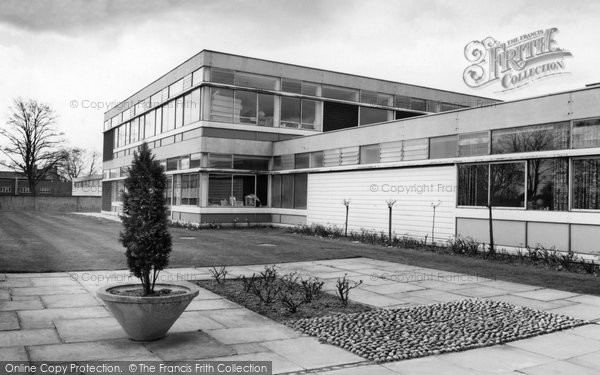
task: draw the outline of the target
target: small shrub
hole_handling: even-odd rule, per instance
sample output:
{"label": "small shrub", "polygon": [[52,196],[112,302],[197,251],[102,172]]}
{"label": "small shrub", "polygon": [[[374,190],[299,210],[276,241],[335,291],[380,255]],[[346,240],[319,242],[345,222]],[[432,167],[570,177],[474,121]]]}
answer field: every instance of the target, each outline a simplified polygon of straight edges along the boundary
{"label": "small shrub", "polygon": [[278,280],[278,272],[275,266],[265,266],[265,270],[260,272],[259,277],[252,283],[251,290],[260,300],[262,302],[266,304],[272,304],[278,297],[283,288],[284,284]]}
{"label": "small shrub", "polygon": [[598,269],[598,264],[597,266],[593,260],[592,260],[588,262],[583,258],[581,258],[580,261],[581,268],[587,273],[590,274],[595,274]]}
{"label": "small shrub", "polygon": [[223,266],[218,269],[214,266],[208,271],[212,274],[211,275],[215,280],[218,283],[224,282],[226,277],[228,273],[225,266]]}
{"label": "small shrub", "polygon": [[246,278],[246,276],[242,276],[241,278],[243,285],[244,292],[249,293],[252,291],[256,280],[256,274],[252,273],[254,274],[249,278]]}
{"label": "small shrub", "polygon": [[478,252],[480,244],[471,238],[469,237],[463,238],[465,237],[457,236],[447,241],[448,243],[447,248],[453,253],[461,255],[476,256]]}
{"label": "small shrub", "polygon": [[347,279],[347,273],[342,278],[338,278],[336,285],[336,290],[337,288],[338,295],[344,306],[347,306],[349,298],[349,292],[363,283],[362,279],[358,282],[351,282],[354,284],[350,285],[350,280]]}
{"label": "small shrub", "polygon": [[301,285],[303,292],[305,302],[308,303],[312,302],[315,299],[319,297],[322,291],[323,285],[324,287],[324,282],[320,281],[316,277],[312,277],[306,280],[301,280]]}
{"label": "small shrub", "polygon": [[534,263],[537,263],[543,256],[541,252],[538,247],[534,248],[527,246],[527,250],[529,259]]}
{"label": "small shrub", "polygon": [[286,289],[282,294],[280,299],[282,304],[286,309],[290,313],[296,313],[298,309],[302,304],[306,303],[304,299],[302,294],[296,291],[290,289]]}
{"label": "small shrub", "polygon": [[569,270],[570,269],[572,264],[576,261],[576,257],[573,251],[571,250],[570,250],[566,253],[560,254],[559,258],[559,262],[562,267],[567,270]]}

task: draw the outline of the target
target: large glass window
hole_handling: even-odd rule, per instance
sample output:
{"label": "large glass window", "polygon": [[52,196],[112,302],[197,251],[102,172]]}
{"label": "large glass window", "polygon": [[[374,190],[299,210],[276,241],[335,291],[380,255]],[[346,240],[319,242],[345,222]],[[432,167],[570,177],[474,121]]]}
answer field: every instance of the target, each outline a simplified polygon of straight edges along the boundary
{"label": "large glass window", "polygon": [[163,123],[163,132],[169,131],[175,128],[175,101],[171,101],[162,107]]}
{"label": "large glass window", "polygon": [[274,104],[275,98],[273,95],[263,94],[258,94],[258,125],[272,127],[274,124]]}
{"label": "large glass window", "polygon": [[175,206],[181,205],[181,179],[182,175],[174,175],[173,178],[173,205],[177,205]]}
{"label": "large glass window", "polygon": [[572,207],[573,209],[594,210],[600,210],[600,158],[590,158],[588,159],[576,159],[572,161],[573,173],[572,182],[573,180],[573,186],[572,190],[573,194]]}
{"label": "large glass window", "polygon": [[130,142],[130,123],[128,122],[123,125],[124,127],[125,132],[124,133],[124,143],[121,145],[128,145]]}
{"label": "large glass window", "polygon": [[166,166],[166,170],[169,171],[178,170],[179,158],[169,158],[171,159],[167,159]]}
{"label": "large glass window", "polygon": [[430,152],[429,158],[432,159],[443,158],[456,157],[458,152],[458,138],[455,134],[451,136],[446,136],[430,138],[429,152]]}
{"label": "large glass window", "polygon": [[554,158],[552,159],[533,159],[528,161],[527,198],[527,208],[537,210],[545,210],[564,211],[568,210],[568,160],[563,158]]}
{"label": "large glass window", "polygon": [[569,147],[569,122],[561,123],[538,125],[507,129],[492,130],[492,153],[497,154],[523,152],[540,151],[566,149]]}
{"label": "large glass window", "polygon": [[459,156],[472,156],[485,155],[489,154],[489,134],[488,130],[483,132],[479,132],[459,134],[458,145],[458,150]]}
{"label": "large glass window", "polygon": [[324,155],[323,151],[319,151],[315,152],[310,153],[310,167],[312,168],[316,168],[323,167],[324,161]]}
{"label": "large glass window", "polygon": [[272,77],[262,76],[254,74],[245,73],[239,72],[235,72],[235,85],[239,86],[255,88],[271,90],[275,90],[277,81],[277,79]]}
{"label": "large glass window", "polygon": [[175,102],[175,128],[179,128],[179,127],[183,126],[184,112],[184,102],[183,98],[177,98]]}
{"label": "large glass window", "polygon": [[573,124],[573,134],[572,147],[575,148],[600,147],[600,118],[581,121],[575,121]]}
{"label": "large glass window", "polygon": [[358,101],[358,90],[346,88],[331,86],[325,86],[325,84],[322,88],[322,96],[325,97],[335,99],[351,101]]}
{"label": "large glass window", "polygon": [[300,124],[301,106],[301,100],[297,98],[293,98],[281,97],[281,127],[296,127]]}
{"label": "large glass window", "polygon": [[195,89],[197,90],[192,91],[190,100],[189,104],[190,110],[189,117],[189,121],[186,123],[192,123],[196,122],[200,120],[201,102],[201,90],[199,89]]}
{"label": "large glass window", "polygon": [[155,111],[149,111],[145,116],[145,138],[147,138],[151,137],[155,135]]}
{"label": "large glass window", "polygon": [[233,166],[234,169],[239,169],[267,171],[268,169],[269,159],[268,157],[252,156],[238,155],[234,155],[234,159]]}
{"label": "large glass window", "polygon": [[310,154],[308,153],[303,153],[299,154],[295,154],[295,158],[294,165],[295,169],[298,169],[309,168],[310,158]]}
{"label": "large glass window", "polygon": [[310,100],[302,99],[302,128],[311,129],[315,129],[320,126],[320,107],[321,102]]}
{"label": "large glass window", "polygon": [[287,208],[306,209],[307,195],[307,174],[301,173],[299,174],[273,175],[272,178],[271,206],[277,208]]}
{"label": "large glass window", "polygon": [[302,82],[301,85],[301,92],[303,95],[318,96],[319,86],[318,84],[306,82]]}
{"label": "large glass window", "polygon": [[139,120],[137,117],[131,121],[130,129],[130,142],[133,143],[138,141],[139,129]]}
{"label": "large glass window", "polygon": [[384,122],[388,121],[388,111],[383,109],[374,108],[366,107],[360,107],[360,125],[364,125]]}
{"label": "large glass window", "polygon": [[299,209],[307,209],[307,174],[294,174],[294,208]]}
{"label": "large glass window", "polygon": [[209,153],[209,168],[218,168],[231,169],[232,167],[232,155],[230,154],[215,154],[211,153],[210,155]]}
{"label": "large glass window", "polygon": [[380,144],[373,144],[375,145],[360,146],[360,164],[365,164],[380,163]]}
{"label": "large glass window", "polygon": [[247,123],[256,124],[257,110],[257,94],[252,92],[242,91],[235,91],[234,108],[234,121],[237,123]]}
{"label": "large glass window", "polygon": [[490,165],[490,196],[492,205],[499,207],[525,207],[525,162],[509,162],[505,163],[495,163]]}
{"label": "large glass window", "polygon": [[199,176],[197,172],[192,174],[185,174],[181,175],[181,205],[198,205],[199,189]]}
{"label": "large glass window", "polygon": [[167,179],[167,187],[165,191],[165,196],[167,206],[168,205],[172,205],[173,185],[173,176],[169,176]]}
{"label": "large glass window", "polygon": [[162,129],[162,107],[158,107],[155,111],[156,111],[155,122],[155,133],[156,135],[160,134],[163,130]]}
{"label": "large glass window", "polygon": [[488,175],[489,169],[489,164],[467,164],[458,166],[458,206],[487,206],[488,202],[488,189],[489,179]]}
{"label": "large glass window", "polygon": [[281,175],[272,175],[271,180],[271,207],[281,207]]}
{"label": "large glass window", "polygon": [[200,153],[190,154],[190,168],[200,168],[201,166],[202,154]]}
{"label": "large glass window", "polygon": [[[210,112],[209,120],[214,121],[233,122],[234,106],[234,95],[233,90],[211,87],[211,95]],[[236,104],[236,108],[241,108],[241,104]],[[237,113],[238,117],[241,114]]]}
{"label": "large glass window", "polygon": [[[256,175],[250,174],[246,175],[242,174],[209,174],[209,181],[208,201],[210,206],[221,206],[226,207],[230,206],[237,207],[254,207],[262,205],[262,200],[266,201],[266,196],[258,197],[257,192],[262,196],[266,190],[267,179],[261,177],[257,179]],[[261,185],[257,188],[257,181]]]}
{"label": "large glass window", "polygon": [[281,208],[293,208],[294,198],[294,175],[290,174],[282,175],[281,190]]}

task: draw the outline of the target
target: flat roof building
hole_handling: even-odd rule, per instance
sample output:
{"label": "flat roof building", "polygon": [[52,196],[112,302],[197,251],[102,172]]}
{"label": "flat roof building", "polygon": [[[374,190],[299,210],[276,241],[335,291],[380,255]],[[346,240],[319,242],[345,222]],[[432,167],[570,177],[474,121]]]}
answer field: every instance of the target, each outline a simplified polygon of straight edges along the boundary
{"label": "flat roof building", "polygon": [[[542,246],[595,254],[600,252],[600,206],[600,86],[510,102],[394,82],[209,51],[201,52],[105,113],[104,134],[103,211],[120,211],[120,188],[134,151],[144,141],[150,145],[169,175],[168,197],[172,220],[184,222],[306,224],[345,225],[344,200],[350,200],[349,230],[386,230],[388,222],[387,200],[396,200],[393,221],[395,234],[443,241],[456,234],[487,242],[488,201],[493,207],[496,244],[507,246]],[[435,226],[433,230],[433,205],[436,209]]]}

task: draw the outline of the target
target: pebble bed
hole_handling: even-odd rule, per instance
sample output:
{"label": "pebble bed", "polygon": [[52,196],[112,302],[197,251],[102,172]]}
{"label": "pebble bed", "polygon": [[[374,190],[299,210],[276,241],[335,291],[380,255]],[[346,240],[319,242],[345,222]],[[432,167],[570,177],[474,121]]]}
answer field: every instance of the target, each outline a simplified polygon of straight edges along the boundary
{"label": "pebble bed", "polygon": [[401,360],[494,345],[588,324],[588,322],[564,316],[521,307],[498,301],[475,299],[468,299],[451,302],[394,309],[380,309],[362,313],[333,315],[317,318],[300,319],[289,325],[306,334],[317,337],[321,342],[336,345],[374,362],[385,362]]}

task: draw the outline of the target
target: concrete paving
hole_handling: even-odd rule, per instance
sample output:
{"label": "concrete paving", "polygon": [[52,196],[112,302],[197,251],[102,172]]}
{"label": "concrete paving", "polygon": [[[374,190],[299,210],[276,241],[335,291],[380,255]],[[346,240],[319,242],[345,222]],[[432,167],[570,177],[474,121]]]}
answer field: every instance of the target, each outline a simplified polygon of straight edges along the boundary
{"label": "concrete paving", "polygon": [[[473,297],[499,300],[518,305],[589,320],[591,324],[568,330],[494,346],[378,365],[335,346],[319,343],[317,339],[299,333],[206,290],[202,290],[171,329],[167,337],[156,342],[142,343],[131,341],[94,293],[99,287],[107,284],[134,281],[126,271],[106,271],[14,274],[0,274],[0,360],[63,360],[67,361],[102,360],[263,360],[272,361],[274,373],[363,374],[572,374],[600,373],[600,297],[585,295],[364,258],[278,264],[281,273],[296,271],[303,275],[319,277],[326,282],[326,289],[333,290],[336,279],[344,275],[353,280],[363,280],[363,284],[350,293],[351,300],[382,308],[394,308],[464,299]],[[210,279],[208,268],[168,269],[160,275],[163,280]],[[250,275],[263,269],[262,265],[229,267],[229,276]]]}

